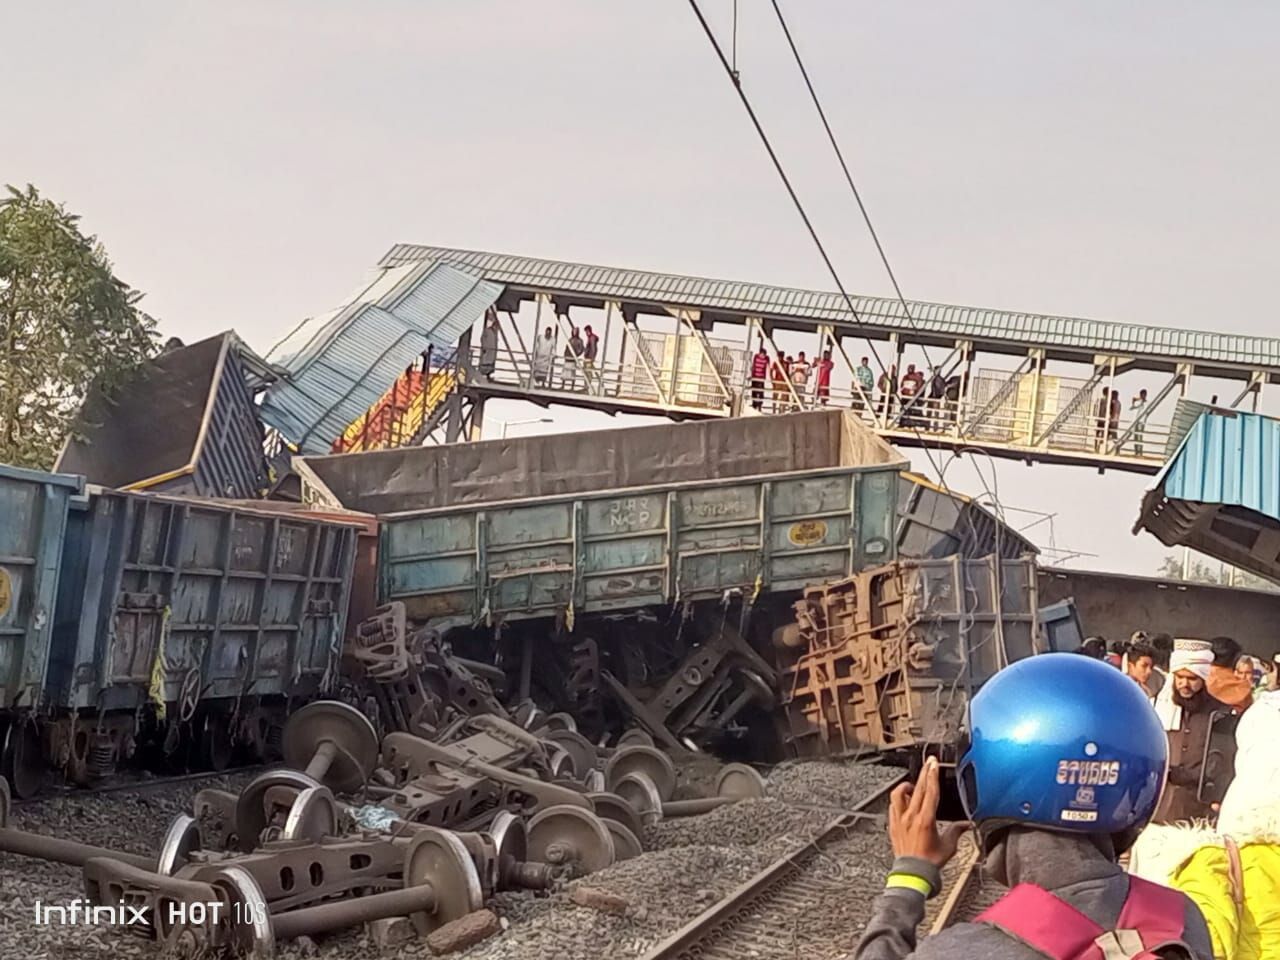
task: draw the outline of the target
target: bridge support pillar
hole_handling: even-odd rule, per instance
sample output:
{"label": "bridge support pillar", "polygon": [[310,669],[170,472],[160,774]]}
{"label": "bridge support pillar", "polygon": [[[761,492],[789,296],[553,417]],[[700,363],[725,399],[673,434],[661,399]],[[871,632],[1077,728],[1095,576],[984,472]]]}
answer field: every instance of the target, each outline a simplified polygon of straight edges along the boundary
{"label": "bridge support pillar", "polygon": [[475,442],[482,439],[485,401],[484,395],[476,395],[473,399],[469,419],[469,430],[468,441]]}

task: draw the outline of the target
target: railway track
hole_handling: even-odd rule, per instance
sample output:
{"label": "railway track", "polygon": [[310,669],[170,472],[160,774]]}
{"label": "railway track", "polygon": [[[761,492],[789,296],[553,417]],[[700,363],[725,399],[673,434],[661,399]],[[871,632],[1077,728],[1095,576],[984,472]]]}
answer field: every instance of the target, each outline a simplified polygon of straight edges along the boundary
{"label": "railway track", "polygon": [[[853,836],[881,835],[890,793],[901,777],[870,794],[853,811],[835,820],[808,844],[777,861],[652,949],[642,960],[789,960],[801,956],[815,960],[842,957],[851,952],[869,915],[871,901],[880,891],[885,872],[873,869],[874,879],[871,889],[860,890],[832,867]],[[972,920],[1007,891],[1004,887],[983,879],[979,853],[973,838],[966,834],[952,862],[943,870],[944,893],[929,903],[920,934],[935,933],[951,925]],[[804,942],[802,931],[815,931],[820,943]],[[834,910],[839,916],[834,927],[828,915]]]}
{"label": "railway track", "polygon": [[[902,780],[901,776],[868,795],[850,812],[839,817],[805,846],[780,859],[652,949],[643,960],[755,960],[825,956],[819,945],[839,946],[840,956],[852,947],[852,942],[836,944],[830,936],[839,927],[850,941],[855,940],[860,926],[851,915],[870,894],[870,889],[856,890],[859,880],[845,867],[851,862],[866,862],[866,848],[882,838],[883,822],[875,815],[887,813],[889,793]],[[883,867],[874,863],[868,873],[877,885],[883,880]],[[815,923],[815,911],[822,914],[822,923]]]}
{"label": "railway track", "polygon": [[931,909],[927,912],[925,926],[928,933],[936,933],[952,925],[973,920],[1007,892],[1007,888],[985,878],[980,870],[981,860],[976,843],[970,834],[966,834],[956,855],[943,873],[944,893],[929,904]]}

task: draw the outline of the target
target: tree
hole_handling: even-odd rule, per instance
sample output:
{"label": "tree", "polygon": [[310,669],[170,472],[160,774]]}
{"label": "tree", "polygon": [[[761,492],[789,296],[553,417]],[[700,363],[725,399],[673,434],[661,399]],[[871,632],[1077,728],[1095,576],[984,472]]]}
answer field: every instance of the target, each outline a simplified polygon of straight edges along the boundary
{"label": "tree", "polygon": [[1275,592],[1280,591],[1280,586],[1271,581],[1238,568],[1234,569],[1234,576],[1230,566],[1225,564],[1213,565],[1198,556],[1193,556],[1184,576],[1184,567],[1182,555],[1165,555],[1157,572],[1159,576],[1170,579],[1182,579],[1186,581],[1220,585],[1232,585],[1237,587]]}
{"label": "tree", "polygon": [[22,191],[9,186],[8,197],[0,201],[0,462],[48,470],[67,435],[91,382],[109,396],[156,349],[155,321],[137,307],[143,295],[115,277],[105,250],[95,237],[82,235],[77,217],[29,185]]}

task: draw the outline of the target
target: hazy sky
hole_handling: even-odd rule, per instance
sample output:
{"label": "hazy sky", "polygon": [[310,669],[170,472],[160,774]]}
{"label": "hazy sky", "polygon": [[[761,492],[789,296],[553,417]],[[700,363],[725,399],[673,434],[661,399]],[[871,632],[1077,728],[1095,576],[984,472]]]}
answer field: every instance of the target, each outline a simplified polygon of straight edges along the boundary
{"label": "hazy sky", "polygon": [[[5,3],[5,89],[0,117],[0,182],[32,182],[82,215],[168,334],[191,339],[232,327],[263,351],[300,318],[336,306],[394,241],[419,242],[828,289],[831,284],[686,3],[679,0],[444,0]],[[908,297],[1256,334],[1276,331],[1270,263],[1280,245],[1280,191],[1276,187],[1279,5],[1261,2],[939,2],[782,0]],[[743,79],[852,291],[890,292],[765,0],[740,0],[738,59]],[[1128,534],[1146,478],[1002,462],[998,492],[1007,506],[1055,512],[1058,545],[1101,555],[1097,565],[1147,574],[1165,552],[1153,539]],[[557,429],[607,425],[602,415],[557,412]],[[702,0],[727,45],[730,0]],[[492,405],[491,417],[536,417],[516,404]],[[955,469],[947,480],[978,493],[971,471]]]}

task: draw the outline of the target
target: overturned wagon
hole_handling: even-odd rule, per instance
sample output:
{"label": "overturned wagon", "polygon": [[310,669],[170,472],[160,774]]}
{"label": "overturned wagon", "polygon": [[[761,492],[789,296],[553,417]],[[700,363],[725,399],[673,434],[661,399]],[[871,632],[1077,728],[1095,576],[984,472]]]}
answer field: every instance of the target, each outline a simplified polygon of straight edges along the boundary
{"label": "overturned wagon", "polygon": [[410,622],[439,630],[465,657],[499,666],[498,692],[572,712],[587,729],[633,716],[669,747],[684,738],[712,738],[741,727],[753,707],[773,708],[776,677],[764,657],[774,607],[807,585],[840,578],[895,557],[900,455],[847,414],[834,411],[763,419],[739,419],[295,460],[308,499],[380,514],[379,589],[382,601],[403,604]]}
{"label": "overturned wagon", "polygon": [[809,413],[296,460],[308,499],[380,514],[379,588],[382,601],[402,604],[410,622],[435,628],[465,656],[501,668],[491,675],[509,701],[532,697],[548,709],[570,710],[586,728],[636,721],[667,746],[747,734],[773,735],[771,720],[785,686],[771,641],[774,629],[792,618],[791,604],[802,592],[892,562],[904,551],[1017,553],[1023,541],[978,527],[980,508],[902,474],[905,459],[845,411]]}
{"label": "overturned wagon", "polygon": [[779,723],[789,752],[797,756],[852,755],[872,750],[893,751],[925,745],[949,754],[957,742],[970,697],[988,679],[1009,663],[1047,650],[1038,619],[1036,567],[1031,557],[1012,560],[993,555],[977,560],[954,555],[945,559],[895,562],[837,582],[809,587],[795,604],[795,621],[776,630],[774,637],[782,689]]}

